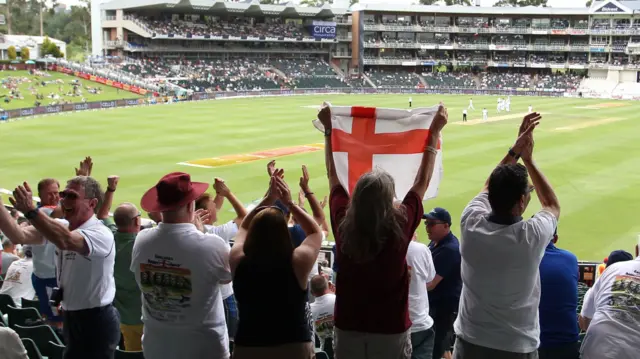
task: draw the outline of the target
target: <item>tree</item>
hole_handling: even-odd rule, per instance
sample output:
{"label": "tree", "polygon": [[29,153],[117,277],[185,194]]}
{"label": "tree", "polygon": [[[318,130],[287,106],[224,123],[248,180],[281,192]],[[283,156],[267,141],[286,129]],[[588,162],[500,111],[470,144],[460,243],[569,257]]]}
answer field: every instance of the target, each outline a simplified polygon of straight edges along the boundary
{"label": "tree", "polygon": [[30,58],[30,51],[28,47],[25,46],[21,48],[21,52],[20,52],[22,60],[29,60]]}
{"label": "tree", "polygon": [[538,6],[546,7],[547,5],[547,0],[500,0],[494,4],[494,6],[511,7],[524,7],[529,6],[540,7]]}
{"label": "tree", "polygon": [[279,4],[280,2],[280,0],[260,0],[260,4]]}
{"label": "tree", "polygon": [[304,6],[315,7],[321,7],[325,5],[326,4],[332,4],[333,2],[333,0],[301,0],[300,3],[300,5]]}
{"label": "tree", "polygon": [[432,5],[436,4],[436,3],[441,0],[420,0],[420,4],[425,5]]}
{"label": "tree", "polygon": [[352,6],[359,3],[359,0],[350,0],[350,6]]}
{"label": "tree", "polygon": [[58,46],[47,37],[46,36],[41,46],[41,55],[43,56],[50,55],[57,58],[63,57],[63,55]]}
{"label": "tree", "polygon": [[587,8],[591,7],[593,0],[589,0],[585,2],[587,3],[585,4]]}
{"label": "tree", "polygon": [[17,58],[17,54],[16,49],[14,46],[9,46],[7,49],[7,55],[10,60],[14,60]]}

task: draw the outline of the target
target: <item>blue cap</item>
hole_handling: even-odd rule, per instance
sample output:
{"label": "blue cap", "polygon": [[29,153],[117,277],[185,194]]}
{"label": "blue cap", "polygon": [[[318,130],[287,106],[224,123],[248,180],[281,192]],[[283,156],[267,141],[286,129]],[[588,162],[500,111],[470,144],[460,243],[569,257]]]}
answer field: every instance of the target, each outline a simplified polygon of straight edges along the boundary
{"label": "blue cap", "polygon": [[626,261],[633,260],[633,256],[629,253],[623,250],[614,250],[616,251],[612,251],[608,257],[608,260],[606,266],[607,267],[617,262],[622,262]]}
{"label": "blue cap", "polygon": [[447,210],[443,208],[437,207],[433,209],[428,213],[423,214],[423,219],[427,219],[440,221],[448,224],[451,225],[451,216]]}

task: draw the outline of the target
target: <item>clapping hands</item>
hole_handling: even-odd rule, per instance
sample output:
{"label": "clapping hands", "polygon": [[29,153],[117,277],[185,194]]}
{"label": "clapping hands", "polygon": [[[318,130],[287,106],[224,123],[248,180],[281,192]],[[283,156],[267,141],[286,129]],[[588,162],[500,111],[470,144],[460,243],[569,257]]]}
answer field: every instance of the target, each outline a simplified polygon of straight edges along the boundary
{"label": "clapping hands", "polygon": [[528,161],[532,159],[532,154],[534,146],[533,130],[535,129],[540,122],[542,116],[538,113],[531,113],[524,117],[519,129],[518,136],[515,144],[513,145],[512,150],[523,158],[523,160]]}

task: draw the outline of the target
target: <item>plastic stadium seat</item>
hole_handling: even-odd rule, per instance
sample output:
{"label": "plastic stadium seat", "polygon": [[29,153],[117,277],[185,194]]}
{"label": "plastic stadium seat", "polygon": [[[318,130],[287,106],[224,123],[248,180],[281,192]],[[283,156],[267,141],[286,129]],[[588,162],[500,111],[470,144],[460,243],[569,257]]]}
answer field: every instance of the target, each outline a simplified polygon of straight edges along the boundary
{"label": "plastic stadium seat", "polygon": [[31,300],[23,298],[21,298],[21,307],[24,308],[33,308],[39,311],[40,307],[39,302],[38,300]]}
{"label": "plastic stadium seat", "polygon": [[12,306],[8,306],[6,313],[8,316],[8,323],[9,327],[13,329],[16,325],[25,326],[30,325],[29,321],[30,322],[38,321],[42,319],[38,311],[33,308],[29,308],[19,309]]}
{"label": "plastic stadium seat", "polygon": [[116,349],[115,355],[115,359],[144,359],[144,356],[142,351],[131,352],[123,351]]}
{"label": "plastic stadium seat", "polygon": [[40,325],[32,327],[27,327],[19,325],[15,325],[13,328],[16,332],[21,338],[27,338],[33,340],[34,342],[40,350],[42,355],[49,357],[51,356],[53,351],[49,343],[50,342],[56,343],[62,346],[62,341],[58,337],[50,326],[46,325]]}
{"label": "plastic stadium seat", "polygon": [[8,313],[6,308],[9,306],[16,307],[16,306],[12,298],[12,297],[7,294],[0,294],[0,312],[4,313],[4,314]]}
{"label": "plastic stadium seat", "polygon": [[65,346],[52,341],[48,342],[49,354],[48,359],[63,359],[63,355],[65,347]]}
{"label": "plastic stadium seat", "polygon": [[27,352],[28,358],[31,359],[44,359],[35,343],[31,339],[25,338],[21,338],[22,342]]}
{"label": "plastic stadium seat", "polygon": [[323,351],[320,351],[315,353],[315,358],[318,359],[329,359],[328,355]]}

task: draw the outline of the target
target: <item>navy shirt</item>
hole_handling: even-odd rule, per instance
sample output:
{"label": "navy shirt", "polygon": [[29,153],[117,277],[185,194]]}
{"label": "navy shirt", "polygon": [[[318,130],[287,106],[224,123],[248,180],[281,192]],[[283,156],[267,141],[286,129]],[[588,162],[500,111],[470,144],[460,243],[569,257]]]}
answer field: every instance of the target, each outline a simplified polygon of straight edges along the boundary
{"label": "navy shirt", "polygon": [[443,278],[433,290],[429,291],[428,295],[429,297],[430,307],[436,308],[443,305],[452,306],[457,310],[459,300],[462,287],[461,272],[461,259],[459,241],[451,232],[446,236],[437,244],[432,241],[429,245],[432,255],[436,274]]}
{"label": "navy shirt", "polygon": [[569,251],[557,248],[551,241],[546,249],[539,268],[541,284],[541,294],[539,307],[540,333],[540,348],[546,348],[559,346],[578,342],[579,332],[577,320],[578,288],[579,271],[577,257]]}
{"label": "navy shirt", "polygon": [[302,227],[298,224],[293,225],[295,226],[289,227],[289,231],[294,247],[295,248],[299,247],[306,238],[306,235]]}

